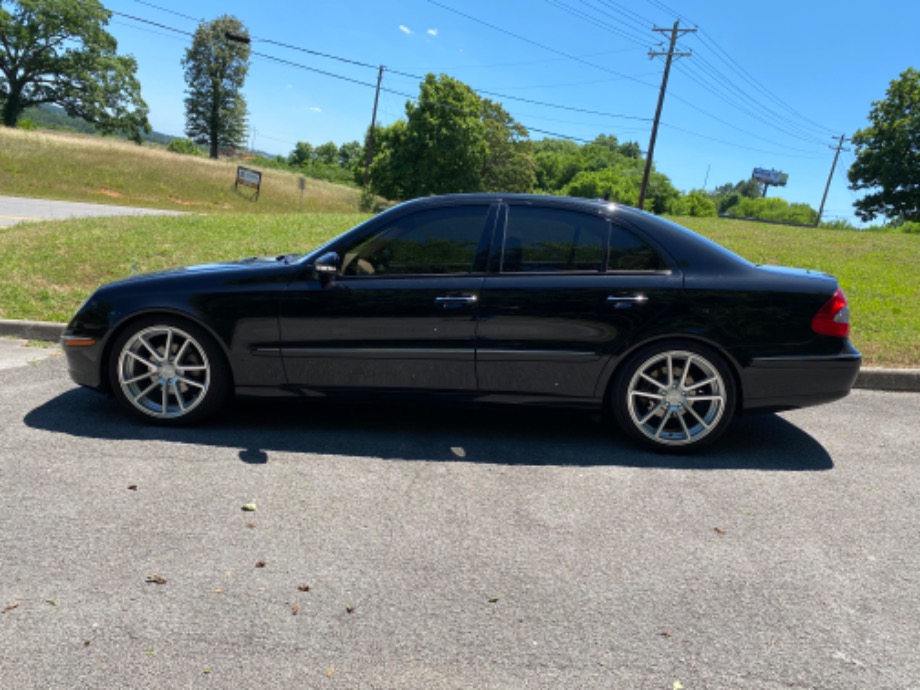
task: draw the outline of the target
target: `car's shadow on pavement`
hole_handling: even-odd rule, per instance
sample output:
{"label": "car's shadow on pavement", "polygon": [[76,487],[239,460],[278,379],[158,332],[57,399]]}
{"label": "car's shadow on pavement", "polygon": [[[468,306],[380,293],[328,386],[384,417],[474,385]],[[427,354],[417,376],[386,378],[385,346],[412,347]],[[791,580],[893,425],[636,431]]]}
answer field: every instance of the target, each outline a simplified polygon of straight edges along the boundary
{"label": "car's shadow on pavement", "polygon": [[252,464],[269,463],[272,452],[300,452],[327,455],[371,457],[404,461],[462,461],[487,464],[542,466],[615,466],[667,469],[792,471],[822,471],[832,469],[834,463],[825,449],[807,433],[777,415],[755,415],[737,418],[730,429],[712,448],[688,455],[668,455],[642,450],[597,416],[582,412],[541,409],[452,407],[395,404],[377,405],[321,401],[236,401],[204,425],[183,428],[164,428],[139,421],[122,411],[113,400],[87,390],[73,388],[28,413],[24,420],[28,427],[85,438],[105,440],[152,440],[239,449],[239,460]]}

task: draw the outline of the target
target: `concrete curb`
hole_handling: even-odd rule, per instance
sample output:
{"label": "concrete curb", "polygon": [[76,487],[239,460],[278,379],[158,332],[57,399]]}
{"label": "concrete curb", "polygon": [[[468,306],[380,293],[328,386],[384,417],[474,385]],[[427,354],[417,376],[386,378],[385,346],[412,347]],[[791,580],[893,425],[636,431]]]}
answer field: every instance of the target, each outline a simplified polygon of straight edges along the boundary
{"label": "concrete curb", "polygon": [[[887,391],[920,392],[920,369],[888,369],[863,366],[854,385],[855,388]],[[11,320],[0,319],[0,336],[14,337],[23,339],[58,342],[66,324],[47,322]]]}
{"label": "concrete curb", "polygon": [[66,324],[47,322],[10,320],[0,319],[0,336],[13,337],[22,339],[55,342],[59,341]]}

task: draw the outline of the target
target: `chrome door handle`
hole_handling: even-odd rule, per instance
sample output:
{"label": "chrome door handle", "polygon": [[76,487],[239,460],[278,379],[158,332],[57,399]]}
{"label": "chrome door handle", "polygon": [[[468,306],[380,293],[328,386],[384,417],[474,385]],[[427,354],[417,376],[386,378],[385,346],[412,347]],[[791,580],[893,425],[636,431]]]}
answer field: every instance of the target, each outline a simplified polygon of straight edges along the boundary
{"label": "chrome door handle", "polygon": [[474,304],[477,300],[477,296],[446,296],[442,297],[436,297],[435,302],[445,307],[456,306],[460,306],[466,304]]}
{"label": "chrome door handle", "polygon": [[635,295],[633,296],[608,296],[606,299],[606,304],[611,306],[616,309],[621,309],[630,308],[636,305],[645,304],[649,299],[644,295]]}

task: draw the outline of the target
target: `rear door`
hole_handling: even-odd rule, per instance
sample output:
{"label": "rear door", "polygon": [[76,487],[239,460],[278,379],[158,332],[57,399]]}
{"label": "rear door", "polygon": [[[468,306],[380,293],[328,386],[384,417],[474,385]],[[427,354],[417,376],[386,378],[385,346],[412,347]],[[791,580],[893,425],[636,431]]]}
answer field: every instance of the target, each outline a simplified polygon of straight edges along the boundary
{"label": "rear door", "polygon": [[683,279],[648,242],[625,228],[614,226],[603,216],[585,211],[511,203],[506,206],[495,244],[492,270],[483,283],[480,299],[477,344],[477,370],[480,392],[497,395],[540,396],[577,400],[589,399],[602,394],[597,387],[606,365],[643,333],[647,333],[672,310]]}

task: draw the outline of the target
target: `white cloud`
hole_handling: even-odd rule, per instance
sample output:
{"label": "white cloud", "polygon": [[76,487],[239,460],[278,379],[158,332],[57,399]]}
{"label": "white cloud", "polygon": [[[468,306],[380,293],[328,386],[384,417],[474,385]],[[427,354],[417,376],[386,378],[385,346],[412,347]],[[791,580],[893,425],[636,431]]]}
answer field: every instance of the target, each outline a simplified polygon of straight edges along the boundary
{"label": "white cloud", "polygon": [[430,36],[435,37],[438,35],[438,31],[439,30],[431,28],[433,29],[429,29],[425,32]]}
{"label": "white cloud", "polygon": [[407,35],[412,35],[413,31],[404,25],[400,25],[399,28],[400,31]]}
{"label": "white cloud", "polygon": [[308,108],[309,112],[320,113],[323,111],[320,107],[316,106],[313,106]]}

